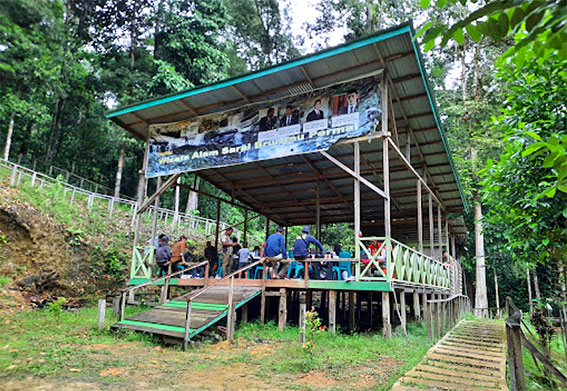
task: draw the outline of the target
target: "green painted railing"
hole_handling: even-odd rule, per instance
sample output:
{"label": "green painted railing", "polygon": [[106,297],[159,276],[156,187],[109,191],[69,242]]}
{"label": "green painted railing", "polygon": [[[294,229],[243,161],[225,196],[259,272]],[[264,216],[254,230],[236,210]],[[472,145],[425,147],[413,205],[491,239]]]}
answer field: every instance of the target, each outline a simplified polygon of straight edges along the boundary
{"label": "green painted railing", "polygon": [[151,279],[153,276],[153,270],[155,265],[154,256],[154,247],[150,246],[144,247],[140,246],[133,249],[130,272],[130,279],[138,277]]}
{"label": "green painted railing", "polygon": [[[397,282],[402,282],[412,285],[428,287],[451,288],[450,270],[440,262],[394,239],[387,237],[363,237],[357,238],[356,259],[366,258],[370,260],[368,264],[360,262],[356,263],[356,280]],[[379,244],[379,250],[373,255],[365,243],[376,240]]]}

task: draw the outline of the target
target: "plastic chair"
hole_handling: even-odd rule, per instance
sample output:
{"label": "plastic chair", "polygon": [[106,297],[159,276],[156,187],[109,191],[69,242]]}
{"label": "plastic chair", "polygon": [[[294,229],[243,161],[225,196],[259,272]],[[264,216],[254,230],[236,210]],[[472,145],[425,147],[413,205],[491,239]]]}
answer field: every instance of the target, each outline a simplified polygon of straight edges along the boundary
{"label": "plastic chair", "polygon": [[287,272],[287,277],[289,278],[293,270],[297,268],[297,263],[296,261],[292,261],[290,264],[290,265]]}
{"label": "plastic chair", "polygon": [[[304,265],[301,263],[297,263],[296,266],[294,278],[299,278],[300,272],[302,272],[304,269]],[[309,271],[310,273],[313,269],[311,265],[309,265]]]}
{"label": "plastic chair", "polygon": [[[351,277],[351,262],[345,261],[341,261],[343,262],[339,262],[338,266],[335,266],[331,269],[333,270],[333,274],[336,273],[337,275],[337,280],[342,280],[342,271],[346,271],[348,275],[348,277]],[[350,252],[345,251],[341,251],[339,255],[339,258],[351,258],[352,256]]]}
{"label": "plastic chair", "polygon": [[[263,266],[257,266],[254,275],[254,279],[261,279],[263,272]],[[271,278],[269,273],[266,273],[266,279],[270,279]],[[258,277],[258,273],[260,272],[260,277]]]}

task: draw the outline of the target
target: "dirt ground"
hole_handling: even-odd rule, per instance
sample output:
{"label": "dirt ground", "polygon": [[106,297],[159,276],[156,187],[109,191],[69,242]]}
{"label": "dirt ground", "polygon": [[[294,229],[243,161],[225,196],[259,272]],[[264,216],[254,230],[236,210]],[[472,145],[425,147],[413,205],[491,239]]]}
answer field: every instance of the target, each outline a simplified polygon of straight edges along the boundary
{"label": "dirt ground", "polygon": [[71,368],[65,379],[57,380],[44,378],[30,377],[18,380],[6,380],[0,386],[1,391],[54,391],[137,390],[141,391],[190,390],[200,390],[221,391],[225,390],[270,391],[293,390],[373,390],[403,364],[386,356],[381,357],[379,362],[368,361],[367,365],[353,366],[342,368],[339,374],[316,371],[301,374],[283,373],[262,373],[261,361],[269,357],[277,356],[281,343],[269,344],[257,344],[250,341],[238,340],[234,343],[222,342],[183,353],[175,350],[158,346],[152,348],[137,342],[112,345],[108,344],[95,344],[79,346],[81,350],[88,352],[88,357],[93,366],[98,362],[108,362],[108,355],[112,355],[112,361],[127,365],[106,366],[95,373],[90,368],[77,369]]}

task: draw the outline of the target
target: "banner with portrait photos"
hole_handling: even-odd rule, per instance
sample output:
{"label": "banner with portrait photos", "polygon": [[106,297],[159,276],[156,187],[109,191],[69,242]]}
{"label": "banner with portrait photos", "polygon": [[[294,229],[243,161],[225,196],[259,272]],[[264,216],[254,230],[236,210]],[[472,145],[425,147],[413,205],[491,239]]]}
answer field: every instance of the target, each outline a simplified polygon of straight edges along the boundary
{"label": "banner with portrait photos", "polygon": [[271,102],[245,106],[234,110],[175,123],[150,125],[150,137],[146,176],[154,177],[176,173],[225,166],[326,150],[339,140],[362,136],[374,130],[381,120],[380,88],[381,77],[377,75]]}

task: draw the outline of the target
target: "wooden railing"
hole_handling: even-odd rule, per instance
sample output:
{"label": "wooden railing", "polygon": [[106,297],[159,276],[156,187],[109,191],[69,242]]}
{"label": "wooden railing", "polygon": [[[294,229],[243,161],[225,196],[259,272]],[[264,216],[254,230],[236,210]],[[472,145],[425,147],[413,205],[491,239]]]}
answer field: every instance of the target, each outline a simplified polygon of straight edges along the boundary
{"label": "wooden railing", "polygon": [[205,261],[192,265],[185,269],[171,273],[171,267],[170,265],[168,273],[164,276],[130,287],[122,289],[121,293],[120,310],[118,318],[119,321],[123,320],[124,316],[124,311],[127,300],[126,295],[131,298],[134,296],[135,290],[151,285],[153,285],[163,280],[164,282],[160,296],[160,304],[167,301],[169,282],[171,278],[181,275],[199,267],[205,266],[205,286],[208,286],[209,276],[209,261]]}
{"label": "wooden railing", "polygon": [[507,296],[506,301],[506,308],[509,317],[505,320],[508,351],[508,362],[510,374],[510,379],[511,391],[525,391],[526,387],[524,370],[522,352],[522,346],[528,349],[535,363],[540,362],[548,373],[552,375],[565,387],[567,387],[567,377],[556,368],[551,361],[532,344],[527,337],[522,327],[535,339],[529,328],[522,318],[522,311],[517,308],[511,298]]}
{"label": "wooden railing", "polygon": [[427,327],[428,335],[429,338],[432,342],[451,329],[455,325],[462,315],[471,311],[471,306],[469,297],[464,295],[459,294],[443,299],[437,299],[427,300],[424,310],[424,316]]}
{"label": "wooden railing", "polygon": [[[363,266],[359,263],[356,268],[356,277],[357,281],[362,280],[372,281],[373,280],[393,282],[399,282],[418,287],[432,287],[449,289],[452,287],[451,274],[448,267],[444,267],[443,263],[428,256],[394,239],[387,237],[362,237],[357,239],[357,257],[369,259],[370,261],[367,265]],[[366,241],[377,241],[380,243],[378,251],[373,255],[364,243]],[[383,249],[386,251],[384,264],[379,263],[380,255]],[[372,270],[375,270],[376,275],[372,275]]]}
{"label": "wooden railing", "polygon": [[231,273],[200,290],[198,293],[187,299],[187,305],[185,323],[185,329],[183,341],[183,350],[185,351],[187,348],[189,340],[192,302],[197,298],[214,287],[230,279],[229,291],[227,301],[228,308],[227,319],[227,339],[232,339],[234,336],[234,327],[236,319],[236,315],[233,300],[234,277],[239,274],[253,267],[263,264],[262,289],[262,313],[265,306],[265,292],[266,270],[265,259],[260,259],[236,271]]}

